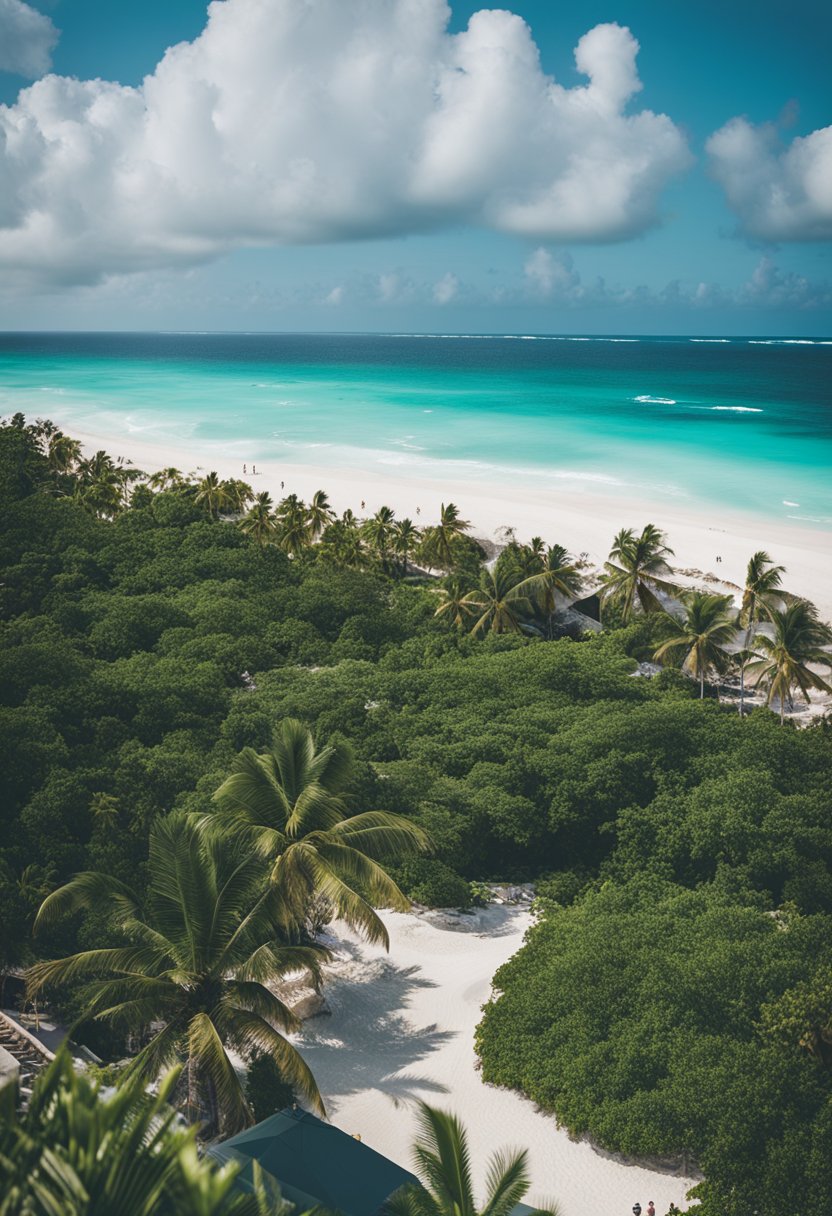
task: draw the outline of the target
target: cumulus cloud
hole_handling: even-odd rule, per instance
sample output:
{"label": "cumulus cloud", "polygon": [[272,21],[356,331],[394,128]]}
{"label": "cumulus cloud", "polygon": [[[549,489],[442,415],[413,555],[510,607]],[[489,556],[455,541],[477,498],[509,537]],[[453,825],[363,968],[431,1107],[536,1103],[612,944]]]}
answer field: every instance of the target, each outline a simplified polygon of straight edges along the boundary
{"label": "cumulus cloud", "polygon": [[0,0],[0,71],[10,72],[31,79],[36,78],[48,71],[51,63],[51,53],[58,39],[58,32],[50,19],[21,0]]}
{"label": "cumulus cloud", "polygon": [[771,125],[754,126],[743,118],[734,118],[709,138],[706,145],[713,173],[725,192],[729,204],[739,218],[741,229],[751,237],[773,242],[826,240],[832,238],[832,126],[819,129],[804,137],[796,137],[785,147],[777,129]]}
{"label": "cumulus cloud", "polygon": [[449,9],[442,0],[226,0],[210,4],[207,26],[196,40],[172,47],[140,88],[50,76],[22,91],[15,105],[0,108],[0,265],[54,281],[94,282],[103,275],[206,260],[238,245],[340,241],[409,233],[469,222],[540,239],[603,241],[626,239],[658,222],[660,190],[690,159],[684,138],[668,116],[629,110],[640,83],[636,68],[637,43],[630,31],[615,24],[598,25],[581,38],[574,57],[587,82],[568,89],[543,73],[530,28],[507,11],[478,11],[459,34],[448,33]]}
{"label": "cumulus cloud", "polygon": [[832,307],[832,286],[827,282],[813,281],[798,273],[781,270],[769,256],[761,257],[747,281],[731,286],[705,281],[686,284],[674,279],[658,291],[643,285],[620,286],[608,283],[601,277],[585,283],[570,254],[555,253],[541,246],[528,257],[523,267],[523,285],[513,298],[514,303],[539,303],[544,300],[556,307],[578,308],[604,306],[655,308],[679,307],[706,310],[718,307],[761,310],[783,308],[805,311]]}
{"label": "cumulus cloud", "polygon": [[451,272],[447,272],[442,278],[435,283],[433,290],[433,298],[436,303],[442,305],[450,303],[458,293],[459,287],[459,281],[456,275]]}
{"label": "cumulus cloud", "polygon": [[345,290],[343,285],[335,285],[327,294],[324,299],[324,304],[331,306],[339,306],[344,300]]}
{"label": "cumulus cloud", "polygon": [[547,248],[539,247],[527,259],[524,266],[524,273],[527,283],[536,295],[547,298],[555,294],[561,297],[584,294],[580,276],[575,269],[571,256],[565,252],[555,257]]}

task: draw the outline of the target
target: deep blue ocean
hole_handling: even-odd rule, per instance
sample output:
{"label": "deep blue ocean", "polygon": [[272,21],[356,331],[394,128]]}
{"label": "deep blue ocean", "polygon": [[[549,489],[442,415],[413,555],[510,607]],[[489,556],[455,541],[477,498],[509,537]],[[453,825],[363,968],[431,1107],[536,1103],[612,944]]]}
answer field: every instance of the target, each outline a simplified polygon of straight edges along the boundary
{"label": "deep blue ocean", "polygon": [[632,492],[698,509],[720,507],[832,529],[832,341],[782,339],[598,338],[279,334],[0,334],[0,413],[53,417],[63,426],[106,436],[115,452],[134,437],[179,449],[211,445],[259,459],[441,477],[451,486],[463,479],[516,481],[609,493]]}

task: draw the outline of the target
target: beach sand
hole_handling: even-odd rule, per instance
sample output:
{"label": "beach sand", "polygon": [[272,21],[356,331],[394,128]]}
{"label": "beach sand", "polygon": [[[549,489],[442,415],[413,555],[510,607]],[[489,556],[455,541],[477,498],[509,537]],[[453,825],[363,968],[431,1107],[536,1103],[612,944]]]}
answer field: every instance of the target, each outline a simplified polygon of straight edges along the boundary
{"label": "beach sand", "polygon": [[469,1133],[476,1191],[481,1199],[488,1155],[505,1146],[528,1148],[532,1186],[525,1202],[559,1201],[562,1216],[621,1216],[638,1200],[644,1210],[651,1198],[663,1216],[672,1201],[685,1208],[685,1194],[694,1181],[633,1164],[594,1150],[588,1142],[573,1141],[553,1118],[516,1093],[484,1084],[475,1066],[474,1031],[490,993],[492,975],[520,946],[532,918],[527,908],[494,905],[470,915],[436,912],[417,914],[383,913],[392,939],[389,956],[380,948],[360,944],[339,925],[336,961],[328,966],[325,995],[333,1013],[308,1021],[296,1041],[320,1085],[332,1123],[404,1166],[412,1169],[411,1144],[416,1129],[412,1101],[418,1097],[460,1116]]}
{"label": "beach sand", "polygon": [[729,591],[742,586],[748,559],[758,548],[767,550],[775,562],[788,567],[784,587],[815,602],[824,620],[832,620],[832,533],[795,523],[729,513],[717,506],[712,514],[687,508],[682,501],[643,498],[584,490],[580,492],[522,481],[500,482],[444,473],[438,465],[436,478],[415,474],[410,466],[390,466],[389,472],[316,464],[261,462],[254,450],[255,475],[250,454],[242,441],[231,445],[177,441],[175,447],[134,435],[85,432],[56,416],[55,423],[82,441],[87,452],[102,448],[128,459],[148,473],[173,465],[186,473],[216,470],[223,478],[243,478],[258,492],[268,490],[276,501],[289,492],[308,500],[317,489],[325,489],[336,512],[350,507],[359,515],[370,515],[384,504],[421,525],[436,522],[441,502],[454,501],[476,535],[493,541],[509,526],[523,542],[538,534],[548,543],[559,542],[575,555],[586,553],[593,566],[600,567],[608,554],[612,538],[620,528],[654,523],[667,533],[675,569],[698,572],[685,580]]}

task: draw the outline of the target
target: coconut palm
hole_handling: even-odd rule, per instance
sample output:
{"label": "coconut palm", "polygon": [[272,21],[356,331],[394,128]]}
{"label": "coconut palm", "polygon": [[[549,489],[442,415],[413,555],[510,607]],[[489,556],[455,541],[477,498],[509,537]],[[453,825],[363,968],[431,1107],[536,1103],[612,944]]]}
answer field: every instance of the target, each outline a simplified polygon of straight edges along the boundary
{"label": "coconut palm", "polygon": [[195,495],[195,502],[205,508],[213,519],[218,519],[221,511],[230,505],[230,499],[227,488],[227,483],[221,481],[216,471],[211,471],[198,482]]}
{"label": "coconut palm", "polygon": [[523,633],[523,622],[532,615],[532,606],[527,596],[522,593],[510,570],[500,569],[499,565],[493,570],[482,570],[479,588],[466,594],[462,602],[480,614],[472,629],[472,634],[495,633]]}
{"label": "coconut palm", "polygon": [[737,614],[729,597],[695,591],[683,596],[684,616],[681,620],[665,613],[664,627],[668,637],[655,649],[654,656],[659,662],[667,657],[680,658],[682,668],[700,681],[700,699],[704,698],[704,681],[710,671],[723,672],[728,666],[730,661],[727,649],[736,638]]}
{"label": "coconut palm", "polygon": [[234,1192],[236,1165],[219,1168],[197,1154],[196,1129],[181,1126],[171,1101],[179,1078],[178,1068],[165,1075],[156,1094],[147,1093],[143,1079],[136,1076],[107,1093],[87,1072],[75,1068],[65,1047],[45,1072],[36,1079],[27,1109],[15,1102],[14,1085],[0,1089],[0,1211],[6,1216],[263,1216],[281,1207],[268,1205],[269,1195],[261,1179],[254,1185],[259,1194],[243,1195]]}
{"label": "coconut palm", "polygon": [[254,493],[251,485],[239,479],[229,479],[222,483],[226,493],[227,506],[232,512],[239,513],[245,510],[246,506],[255,499]]}
{"label": "coconut palm", "polygon": [[777,592],[780,587],[785,567],[772,564],[772,560],[767,552],[760,550],[753,554],[748,563],[739,619],[745,630],[744,646],[737,656],[740,672],[740,696],[739,711],[742,716],[744,709],[746,663],[753,653],[750,648],[755,624],[770,615],[771,611],[780,606]]}
{"label": "coconut palm", "polygon": [[362,535],[368,546],[377,558],[384,570],[388,570],[393,542],[395,534],[395,515],[393,510],[386,506],[382,506],[373,517],[365,521],[361,528]]}
{"label": "coconut palm", "polygon": [[772,636],[762,632],[757,633],[753,641],[758,657],[747,663],[746,670],[754,682],[767,688],[767,702],[769,706],[776,697],[779,703],[781,725],[784,721],[785,703],[787,698],[792,705],[794,690],[799,689],[808,704],[810,689],[832,692],[832,688],[809,665],[832,667],[832,655],[828,649],[832,644],[832,630],[819,620],[816,609],[807,600],[797,600],[782,610],[771,610],[768,614]]}
{"label": "coconut palm", "polygon": [[458,507],[453,502],[446,505],[442,503],[439,523],[425,530],[422,547],[425,558],[433,566],[450,571],[453,565],[452,547],[453,541],[471,528],[470,523],[460,518]]}
{"label": "coconut palm", "polygon": [[159,470],[148,478],[148,484],[152,489],[163,490],[181,487],[185,481],[183,474],[179,469],[171,466],[164,469]]}
{"label": "coconut palm", "polygon": [[437,617],[442,617],[453,624],[458,630],[464,628],[474,614],[475,608],[468,597],[471,593],[470,585],[460,578],[451,576],[445,580],[444,585],[437,590],[441,601],[433,614]]}
{"label": "coconut palm", "polygon": [[244,518],[240,522],[241,531],[255,540],[260,547],[264,547],[274,539],[276,528],[276,522],[273,510],[273,504],[270,494],[264,491],[257,494],[251,507]]}
{"label": "coconut palm", "polygon": [[[419,1102],[416,1114],[419,1133],[413,1148],[414,1167],[423,1185],[412,1184],[403,1186],[387,1200],[383,1209],[385,1216],[508,1216],[526,1195],[530,1182],[527,1150],[503,1151],[493,1155],[487,1167],[485,1203],[478,1208],[474,1195],[469,1148],[465,1129],[457,1117]],[[528,1216],[557,1216],[557,1205],[547,1204],[546,1208],[527,1208]]]}
{"label": "coconut palm", "polygon": [[408,563],[415,551],[421,539],[421,532],[410,518],[404,518],[394,524],[392,548],[399,562],[399,573],[403,576],[407,571]]}
{"label": "coconut palm", "polygon": [[327,494],[322,490],[318,490],[314,494],[307,511],[307,525],[310,539],[314,541],[320,536],[324,529],[332,520],[334,514],[330,505]]}
{"label": "coconut palm", "polygon": [[343,743],[333,743],[318,748],[309,729],[295,719],[285,719],[274,732],[271,750],[259,755],[247,747],[235,758],[231,774],[213,795],[217,810],[214,817],[219,826],[253,842],[259,854],[270,860],[272,881],[280,892],[288,930],[298,930],[314,897],[320,895],[329,900],[337,914],[372,941],[390,945],[386,929],[372,905],[407,910],[409,902],[378,862],[398,861],[428,848],[428,836],[406,818],[380,811],[370,811],[348,816],[342,793],[352,773],[352,753]]}
{"label": "coconut palm", "polygon": [[656,595],[657,591],[671,592],[675,589],[666,576],[672,573],[666,561],[674,552],[666,544],[665,534],[652,524],[647,524],[638,537],[631,528],[621,529],[614,539],[608,560],[605,564],[605,573],[600,594],[603,603],[612,602],[620,605],[624,622],[630,621],[637,602],[645,613],[662,611],[662,605]]}
{"label": "coconut palm", "polygon": [[205,1111],[209,1130],[235,1130],[250,1122],[250,1113],[227,1046],[246,1057],[256,1050],[272,1055],[287,1078],[321,1111],[322,1102],[309,1067],[281,1032],[298,1029],[297,1019],[265,984],[304,967],[318,982],[321,949],[286,945],[276,937],[276,924],[281,915],[279,892],[265,878],[263,861],[244,842],[203,833],[189,816],[177,812],[156,821],[151,831],[146,902],[110,873],[82,872],[45,899],[35,921],[35,931],[87,907],[107,911],[125,944],[82,951],[66,958],[36,963],[27,974],[30,996],[35,997],[42,989],[81,979],[89,980],[87,1016],[150,1038],[126,1070],[150,1083],[178,1060],[186,1060],[190,1114]]}
{"label": "coconut palm", "polygon": [[292,557],[297,558],[310,546],[310,536],[306,504],[294,494],[290,494],[279,503],[276,514],[277,520],[276,534],[278,543],[283,550]]}
{"label": "coconut palm", "polygon": [[580,591],[582,579],[576,565],[566,549],[562,545],[555,544],[547,549],[544,555],[540,556],[541,569],[522,580],[517,586],[517,590],[523,590],[544,615],[546,623],[546,636],[550,641],[554,633],[554,618],[557,611],[557,595],[567,599],[575,599]]}
{"label": "coconut palm", "polygon": [[82,451],[80,442],[65,435],[61,431],[57,431],[50,436],[48,450],[48,460],[51,471],[57,475],[67,474],[73,470],[80,461]]}

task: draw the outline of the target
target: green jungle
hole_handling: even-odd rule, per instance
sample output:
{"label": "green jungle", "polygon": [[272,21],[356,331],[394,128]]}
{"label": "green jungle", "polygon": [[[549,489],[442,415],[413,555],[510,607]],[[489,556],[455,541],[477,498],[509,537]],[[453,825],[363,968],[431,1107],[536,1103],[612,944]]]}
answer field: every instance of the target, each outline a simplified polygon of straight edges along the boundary
{"label": "green jungle", "polygon": [[[2,817],[0,824],[0,973],[20,977],[106,1062],[132,1057],[124,1085],[184,1065],[166,1084],[208,1127],[229,1131],[250,1122],[256,1094],[242,1091],[224,1047],[276,1062],[272,1082],[319,1104],[315,1081],[285,1035],[293,1019],[262,984],[304,963],[316,975],[325,959],[316,930],[338,914],[371,940],[384,941],[383,907],[476,905],[490,881],[535,883],[538,917],[523,949],[500,970],[476,1038],[485,1080],[521,1090],[570,1129],[612,1152],[683,1163],[703,1176],[695,1191],[700,1216],[832,1212],[832,723],[823,717],[802,729],[783,718],[791,696],[822,687],[830,633],[807,602],[778,594],[783,573],[762,553],[752,557],[740,620],[723,597],[685,592],[679,616],[664,611],[660,594],[673,586],[666,538],[652,525],[614,537],[601,593],[603,630],[562,629],[554,596],[578,598],[586,572],[560,545],[511,541],[492,563],[451,503],[424,532],[385,509],[369,520],[332,516],[325,493],[275,504],[243,485],[167,471],[149,478],[102,453],[84,460],[78,445],[49,424],[16,417],[0,428]],[[770,705],[720,700],[720,682],[733,670],[766,692]],[[167,960],[186,938],[205,965],[186,982]],[[648,679],[638,664],[662,663]]]}

